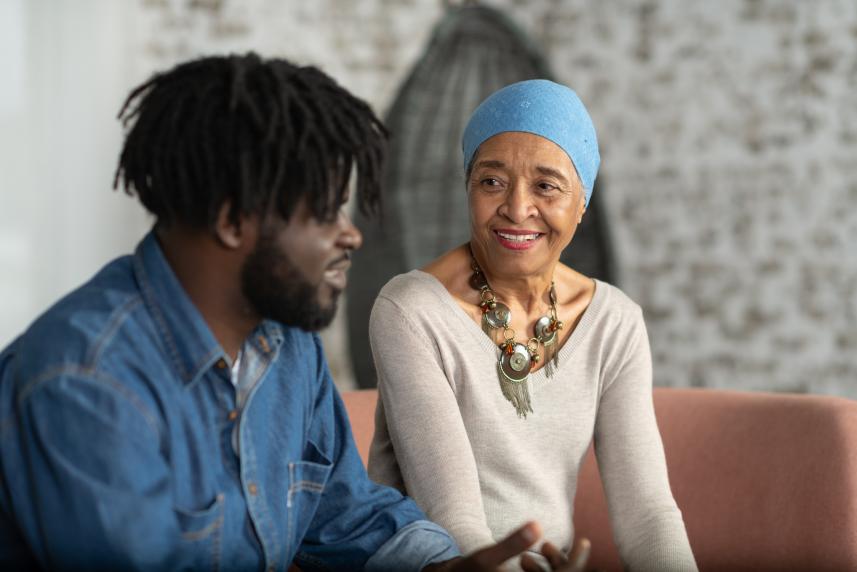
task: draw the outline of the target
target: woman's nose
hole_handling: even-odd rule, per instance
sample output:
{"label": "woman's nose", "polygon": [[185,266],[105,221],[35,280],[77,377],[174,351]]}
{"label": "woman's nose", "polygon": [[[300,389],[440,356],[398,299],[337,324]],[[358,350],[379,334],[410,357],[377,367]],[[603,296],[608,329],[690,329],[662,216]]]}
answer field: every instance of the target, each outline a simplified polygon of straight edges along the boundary
{"label": "woman's nose", "polygon": [[534,214],[535,208],[532,198],[525,185],[521,183],[517,183],[509,188],[507,192],[499,214],[503,215],[511,221],[517,223],[522,222]]}

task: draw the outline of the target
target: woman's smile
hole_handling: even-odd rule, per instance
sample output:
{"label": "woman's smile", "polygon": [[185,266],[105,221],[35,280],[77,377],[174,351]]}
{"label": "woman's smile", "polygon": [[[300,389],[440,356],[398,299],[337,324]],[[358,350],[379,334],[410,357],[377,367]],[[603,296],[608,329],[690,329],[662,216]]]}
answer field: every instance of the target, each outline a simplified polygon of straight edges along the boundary
{"label": "woman's smile", "polygon": [[537,244],[544,234],[536,231],[513,229],[494,229],[493,232],[499,244],[504,247],[511,250],[525,250],[531,248]]}

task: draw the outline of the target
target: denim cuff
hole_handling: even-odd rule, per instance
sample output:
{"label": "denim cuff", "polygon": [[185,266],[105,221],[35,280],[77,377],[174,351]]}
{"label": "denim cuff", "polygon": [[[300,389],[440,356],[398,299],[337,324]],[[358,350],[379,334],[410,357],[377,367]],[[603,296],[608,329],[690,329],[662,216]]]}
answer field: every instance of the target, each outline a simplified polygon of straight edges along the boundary
{"label": "denim cuff", "polygon": [[400,572],[411,571],[418,572],[428,565],[445,561],[461,555],[460,551],[448,532],[436,524],[426,520],[418,520],[405,526],[380,547],[378,551],[366,562],[364,570],[368,572]]}

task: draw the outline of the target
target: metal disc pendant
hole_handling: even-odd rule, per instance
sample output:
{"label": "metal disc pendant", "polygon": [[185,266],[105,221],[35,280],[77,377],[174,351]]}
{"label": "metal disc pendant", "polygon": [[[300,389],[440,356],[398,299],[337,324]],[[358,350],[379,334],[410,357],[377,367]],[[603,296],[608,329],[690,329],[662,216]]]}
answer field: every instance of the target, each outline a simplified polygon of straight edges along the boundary
{"label": "metal disc pendant", "polygon": [[534,329],[535,336],[546,346],[548,346],[556,342],[557,336],[557,330],[552,331],[550,330],[551,322],[551,318],[548,316],[543,316],[537,320]]}
{"label": "metal disc pendant", "polygon": [[520,383],[527,380],[529,374],[532,367],[532,360],[529,352],[526,346],[516,342],[513,346],[513,351],[509,354],[504,348],[499,361],[499,368],[504,377],[509,381],[516,383]]}
{"label": "metal disc pendant", "polygon": [[480,272],[474,272],[471,276],[469,280],[469,284],[474,290],[481,291],[483,287],[487,286],[487,281],[484,275]]}
{"label": "metal disc pendant", "polygon": [[494,308],[490,310],[483,315],[486,322],[493,328],[506,328],[509,324],[511,320],[511,312],[508,306],[497,301]]}

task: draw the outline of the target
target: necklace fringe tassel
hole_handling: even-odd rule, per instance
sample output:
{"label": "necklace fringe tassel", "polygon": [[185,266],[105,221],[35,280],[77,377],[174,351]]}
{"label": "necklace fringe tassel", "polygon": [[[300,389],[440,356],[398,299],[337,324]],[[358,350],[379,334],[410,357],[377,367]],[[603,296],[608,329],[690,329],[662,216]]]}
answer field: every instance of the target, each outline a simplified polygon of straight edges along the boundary
{"label": "necklace fringe tassel", "polygon": [[520,382],[511,382],[506,379],[498,364],[499,381],[501,390],[504,397],[515,407],[518,417],[526,419],[528,413],[533,413],[530,396],[528,388],[528,382],[526,379]]}
{"label": "necklace fringe tassel", "polygon": [[558,343],[555,342],[544,346],[545,350],[545,373],[548,378],[552,378],[559,366],[558,347]]}

